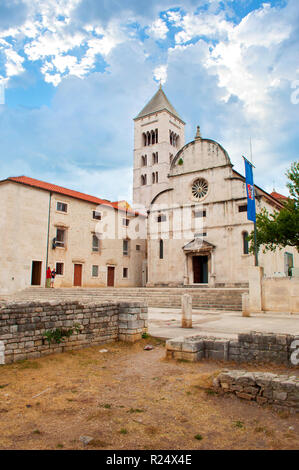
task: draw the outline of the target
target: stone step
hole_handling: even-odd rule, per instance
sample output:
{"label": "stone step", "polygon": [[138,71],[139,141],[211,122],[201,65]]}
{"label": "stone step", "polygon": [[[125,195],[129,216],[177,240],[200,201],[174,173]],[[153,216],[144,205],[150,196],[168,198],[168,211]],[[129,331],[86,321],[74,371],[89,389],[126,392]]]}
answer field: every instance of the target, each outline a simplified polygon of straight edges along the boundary
{"label": "stone step", "polygon": [[83,301],[100,300],[106,301],[118,299],[125,300],[142,300],[147,302],[149,306],[154,307],[177,308],[181,308],[181,298],[182,294],[187,293],[192,296],[194,308],[209,309],[241,311],[242,305],[242,294],[249,291],[245,288],[195,288],[191,287],[187,288],[164,288],[160,287],[156,288],[63,288],[49,289],[32,287],[11,296],[8,296],[8,300],[33,301],[38,299],[45,300],[61,299],[65,300],[70,299],[74,299]]}

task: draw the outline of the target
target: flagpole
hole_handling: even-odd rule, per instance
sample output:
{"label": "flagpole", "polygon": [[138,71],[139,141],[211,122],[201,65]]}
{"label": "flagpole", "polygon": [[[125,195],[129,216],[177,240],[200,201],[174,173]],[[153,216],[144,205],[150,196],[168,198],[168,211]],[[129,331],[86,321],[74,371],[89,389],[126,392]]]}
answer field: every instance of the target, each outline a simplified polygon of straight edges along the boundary
{"label": "flagpole", "polygon": [[254,242],[255,258],[255,266],[259,266],[258,262],[258,258],[257,241],[257,235],[256,222],[254,222]]}

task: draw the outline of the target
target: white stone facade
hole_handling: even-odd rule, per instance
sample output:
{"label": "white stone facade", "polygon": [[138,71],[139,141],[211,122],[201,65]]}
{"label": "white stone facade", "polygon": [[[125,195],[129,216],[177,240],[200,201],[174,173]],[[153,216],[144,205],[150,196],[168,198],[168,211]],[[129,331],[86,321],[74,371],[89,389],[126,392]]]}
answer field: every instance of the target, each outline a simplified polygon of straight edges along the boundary
{"label": "white stone facade", "polygon": [[[160,87],[155,95],[134,120],[133,209],[79,193],[25,177],[9,178],[0,182],[0,252],[1,256],[0,275],[0,294],[8,294],[33,285],[44,287],[47,266],[56,269],[55,287],[96,287],[170,286],[248,287],[248,268],[255,265],[254,256],[247,251],[246,235],[253,231],[253,223],[247,220],[245,178],[234,170],[227,152],[215,141],[201,137],[199,127],[194,141],[185,145],[184,123]],[[293,267],[299,267],[299,258],[296,249],[288,248],[274,253],[259,253],[259,262],[266,276],[286,272],[286,256],[293,256]],[[265,207],[268,211],[281,210],[281,202],[256,186],[256,200],[257,212]],[[101,214],[99,219],[94,217],[94,212]],[[144,216],[134,213],[139,210]]]}
{"label": "white stone facade", "polygon": [[[0,294],[6,294],[20,290],[32,285],[45,287],[47,265],[58,272],[55,279],[54,287],[71,287],[75,285],[85,287],[104,287],[108,285],[108,269],[111,285],[119,287],[141,286],[143,282],[144,261],[146,250],[145,236],[141,240],[134,229],[136,220],[143,222],[145,218],[135,217],[133,213],[115,209],[107,205],[100,205],[61,194],[15,182],[9,179],[0,183],[0,208],[1,212],[0,241],[1,258],[0,275]],[[63,231],[64,241],[53,246],[53,239],[57,237],[57,230]],[[101,212],[101,221],[93,218],[93,211]],[[98,243],[92,241],[95,234]],[[124,240],[128,241],[124,248]],[[35,272],[35,278],[33,282],[33,272]],[[57,210],[58,207],[67,211]],[[65,205],[60,207],[57,203]]]}
{"label": "white stone facade", "polygon": [[[246,203],[247,205],[245,178],[235,171],[227,153],[217,142],[201,137],[199,127],[194,141],[180,147],[171,161],[167,161],[167,156],[170,150],[166,141],[173,118],[172,110],[169,106],[158,103],[156,109],[151,105],[153,100],[157,100],[157,94],[145,109],[149,111],[148,115],[143,112],[135,121],[134,182],[133,200],[137,205],[143,203],[148,210],[148,286],[161,286],[206,285],[210,287],[248,286],[248,268],[255,265],[255,257],[247,252],[246,234],[251,234],[255,224],[247,220]],[[146,186],[141,184],[140,173],[154,170],[152,165],[140,167],[140,158],[149,148],[142,139],[143,131],[151,127],[154,122],[161,140],[153,148],[159,148],[163,161],[160,185],[153,184],[148,178]],[[274,253],[259,253],[259,265],[263,267],[266,276],[270,276],[275,272],[285,273],[285,253],[292,254],[295,267],[299,264],[298,252],[291,247]],[[270,213],[283,207],[279,201],[256,186],[256,206],[258,211],[265,207]],[[184,122],[176,115],[180,125],[179,142],[184,143]],[[195,196],[199,186],[203,193],[199,197]]]}

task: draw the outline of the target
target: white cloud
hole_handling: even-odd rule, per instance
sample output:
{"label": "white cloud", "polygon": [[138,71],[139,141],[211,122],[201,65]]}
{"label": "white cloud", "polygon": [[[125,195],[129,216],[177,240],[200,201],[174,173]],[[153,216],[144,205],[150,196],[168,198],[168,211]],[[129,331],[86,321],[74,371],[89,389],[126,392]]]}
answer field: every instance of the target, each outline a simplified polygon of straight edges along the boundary
{"label": "white cloud", "polygon": [[154,77],[155,80],[160,82],[162,85],[166,83],[167,79],[167,65],[161,65],[155,68],[153,73]]}
{"label": "white cloud", "polygon": [[219,38],[226,37],[227,35],[233,28],[232,24],[225,20],[224,12],[217,15],[213,15],[205,12],[202,12],[198,14],[193,14],[189,13],[185,15],[182,19],[179,19],[177,25],[182,27],[182,31],[178,32],[175,37],[176,43],[179,44],[183,44],[189,41],[198,36],[205,36],[211,38]]}
{"label": "white cloud", "polygon": [[160,18],[159,18],[155,21],[154,21],[148,30],[151,35],[156,39],[166,39],[168,31],[169,31],[167,26],[165,22]]}

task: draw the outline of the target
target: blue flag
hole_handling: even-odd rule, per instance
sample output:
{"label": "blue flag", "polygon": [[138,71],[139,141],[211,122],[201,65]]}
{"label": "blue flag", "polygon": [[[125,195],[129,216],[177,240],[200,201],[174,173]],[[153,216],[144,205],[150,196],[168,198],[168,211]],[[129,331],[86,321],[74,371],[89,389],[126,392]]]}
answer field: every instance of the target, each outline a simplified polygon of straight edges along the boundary
{"label": "blue flag", "polygon": [[247,216],[248,220],[250,220],[254,222],[256,222],[256,215],[255,198],[255,194],[253,181],[253,177],[252,164],[247,160],[243,157],[245,162],[246,187],[247,195]]}

